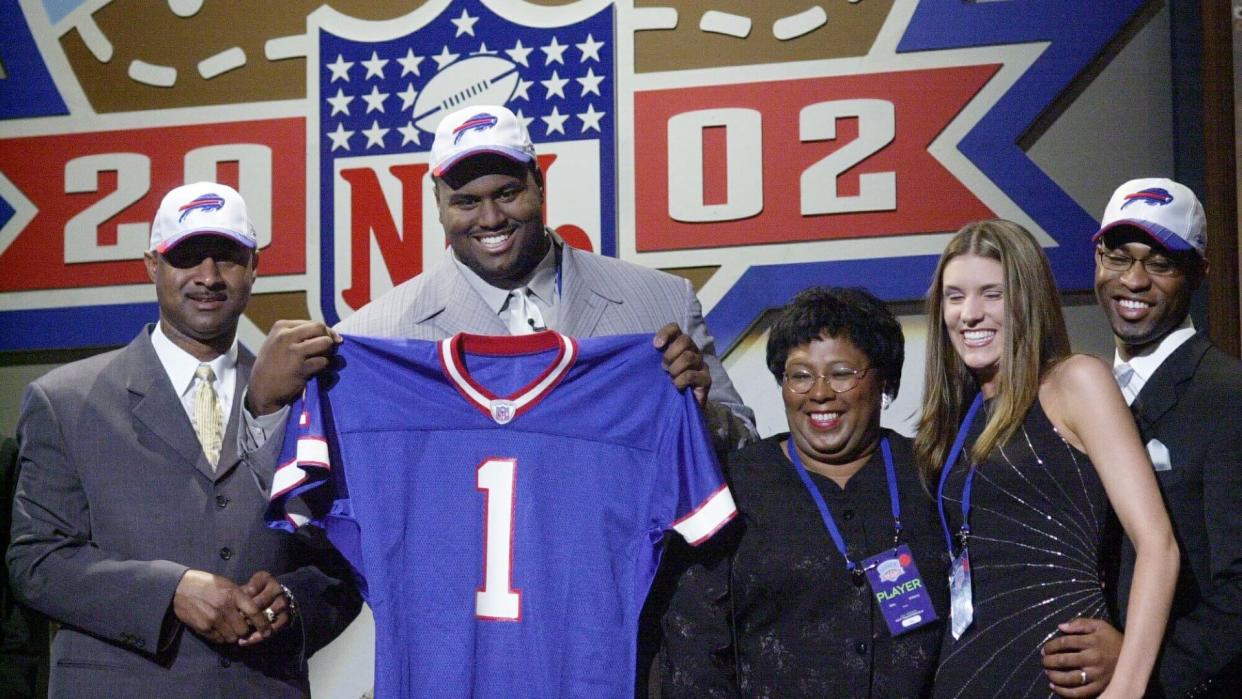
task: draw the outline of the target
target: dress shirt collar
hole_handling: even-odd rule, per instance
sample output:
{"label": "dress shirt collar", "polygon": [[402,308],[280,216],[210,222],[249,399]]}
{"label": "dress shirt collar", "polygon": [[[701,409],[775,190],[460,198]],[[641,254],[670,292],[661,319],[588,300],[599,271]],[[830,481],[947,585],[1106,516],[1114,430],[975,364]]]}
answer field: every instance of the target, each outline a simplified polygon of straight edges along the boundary
{"label": "dress shirt collar", "polygon": [[[556,243],[553,241],[544,257],[539,263],[524,284],[536,298],[549,308],[555,305],[557,294],[557,271],[559,257]],[[484,301],[487,306],[498,316],[506,309],[510,291],[496,287],[490,284],[457,258],[450,248],[450,257],[468,283]]]}
{"label": "dress shirt collar", "polygon": [[1182,323],[1174,330],[1170,332],[1158,343],[1133,356],[1128,362],[1122,359],[1119,351],[1115,351],[1113,368],[1126,363],[1134,370],[1134,376],[1129,383],[1135,397],[1141,389],[1166,359],[1179,347],[1195,335],[1195,328],[1191,318],[1188,314]]}
{"label": "dress shirt collar", "polygon": [[162,321],[157,323],[151,334],[151,342],[159,360],[169,378],[175,393],[183,403],[192,391],[195,380],[195,371],[200,363],[205,363],[211,366],[216,378],[214,383],[226,424],[231,407],[238,355],[238,342],[236,337],[226,353],[206,362],[202,362],[172,342],[162,330]]}

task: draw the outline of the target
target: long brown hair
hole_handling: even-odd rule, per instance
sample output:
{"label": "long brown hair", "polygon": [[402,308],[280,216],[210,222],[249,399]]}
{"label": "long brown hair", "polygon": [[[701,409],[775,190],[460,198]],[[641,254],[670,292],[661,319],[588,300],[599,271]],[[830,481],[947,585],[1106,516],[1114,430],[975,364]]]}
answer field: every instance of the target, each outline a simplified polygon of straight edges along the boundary
{"label": "long brown hair", "polygon": [[938,263],[926,300],[928,322],[924,406],[914,447],[919,468],[930,487],[943,465],[969,403],[980,389],[978,381],[953,348],[943,317],[943,275],[947,263],[960,255],[974,255],[997,260],[1003,268],[1004,344],[998,371],[998,390],[984,429],[968,452],[972,463],[981,463],[997,446],[1005,443],[1015,434],[1038,395],[1040,382],[1046,372],[1071,353],[1059,296],[1046,256],[1031,234],[1020,225],[1006,220],[984,220],[965,225],[949,242]]}

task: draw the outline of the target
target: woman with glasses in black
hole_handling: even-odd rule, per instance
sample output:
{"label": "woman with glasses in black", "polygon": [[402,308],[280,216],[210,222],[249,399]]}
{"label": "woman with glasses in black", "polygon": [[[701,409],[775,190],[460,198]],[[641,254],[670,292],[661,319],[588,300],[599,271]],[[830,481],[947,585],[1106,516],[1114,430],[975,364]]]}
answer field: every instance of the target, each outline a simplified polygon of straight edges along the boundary
{"label": "woman with glasses in black", "polygon": [[929,693],[946,609],[945,572],[932,503],[914,467],[910,440],[880,425],[881,411],[898,392],[904,353],[902,328],[882,302],[862,289],[814,288],[799,293],[772,324],[766,360],[783,396],[789,430],[729,455],[725,473],[741,514],[736,523],[709,542],[683,575],[663,622],[664,642],[661,663],[662,697],[744,696],[749,697],[918,697]]}

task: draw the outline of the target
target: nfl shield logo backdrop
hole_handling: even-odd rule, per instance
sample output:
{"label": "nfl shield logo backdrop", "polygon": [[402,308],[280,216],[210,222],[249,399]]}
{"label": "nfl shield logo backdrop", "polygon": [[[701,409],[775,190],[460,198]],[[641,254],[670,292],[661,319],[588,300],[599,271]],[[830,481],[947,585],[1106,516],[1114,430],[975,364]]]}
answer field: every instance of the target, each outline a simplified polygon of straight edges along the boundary
{"label": "nfl shield logo backdrop", "polygon": [[308,235],[308,257],[318,268],[318,302],[309,305],[333,324],[391,288],[421,272],[445,254],[446,243],[436,213],[427,161],[436,128],[446,114],[471,105],[504,104],[523,120],[536,146],[546,179],[547,223],[574,246],[608,254],[616,253],[614,9],[549,13],[533,8],[515,9],[513,17],[503,16],[479,2],[465,2],[435,14],[425,6],[400,19],[372,22],[348,18],[327,8],[310,16],[314,44],[308,65],[308,96],[314,103],[308,123],[309,158],[318,160],[307,169],[317,174],[318,239]]}

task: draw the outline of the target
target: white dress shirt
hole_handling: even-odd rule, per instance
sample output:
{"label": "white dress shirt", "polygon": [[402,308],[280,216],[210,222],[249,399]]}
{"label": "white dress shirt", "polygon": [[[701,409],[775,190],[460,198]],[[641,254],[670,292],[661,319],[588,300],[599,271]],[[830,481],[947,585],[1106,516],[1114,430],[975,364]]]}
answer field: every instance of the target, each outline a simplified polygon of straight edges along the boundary
{"label": "white dress shirt", "polygon": [[[557,246],[554,242],[523,286],[529,290],[527,300],[533,302],[542,317],[547,328],[555,327],[556,315],[559,300],[558,277],[558,253]],[[463,276],[469,284],[507,327],[509,326],[509,309],[510,291],[493,286],[488,283],[455,256],[450,249],[451,257]]]}
{"label": "white dress shirt", "polygon": [[1195,328],[1189,314],[1175,330],[1169,333],[1157,344],[1134,356],[1127,362],[1121,358],[1120,351],[1115,351],[1113,367],[1115,374],[1121,366],[1127,364],[1134,372],[1126,386],[1122,386],[1122,391],[1128,405],[1132,405],[1135,399],[1146,383],[1160,366],[1174,351],[1195,334]]}
{"label": "white dress shirt", "polygon": [[157,323],[151,335],[152,345],[191,423],[194,419],[194,404],[197,391],[195,373],[199,364],[209,364],[215,376],[213,386],[217,395],[222,417],[221,430],[226,433],[231,411],[237,375],[238,344],[236,338],[226,353],[206,362],[202,362],[172,342],[162,330],[162,321]]}

